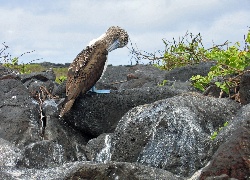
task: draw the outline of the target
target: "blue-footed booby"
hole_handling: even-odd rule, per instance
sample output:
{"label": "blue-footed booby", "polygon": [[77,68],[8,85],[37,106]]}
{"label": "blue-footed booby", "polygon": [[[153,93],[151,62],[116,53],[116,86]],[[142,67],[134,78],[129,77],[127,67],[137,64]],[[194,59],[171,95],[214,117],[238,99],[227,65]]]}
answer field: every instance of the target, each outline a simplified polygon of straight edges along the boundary
{"label": "blue-footed booby", "polygon": [[127,45],[128,41],[128,36],[127,32],[123,29],[117,26],[112,26],[102,35],[98,38],[91,41],[89,45],[83,50],[81,51],[70,65],[68,70],[66,88],[66,97],[64,102],[64,106],[62,108],[59,116],[61,117],[70,110],[75,100],[79,96],[80,92],[85,93],[90,90],[101,77],[106,69],[107,65],[107,57],[108,53],[118,48],[121,48]]}

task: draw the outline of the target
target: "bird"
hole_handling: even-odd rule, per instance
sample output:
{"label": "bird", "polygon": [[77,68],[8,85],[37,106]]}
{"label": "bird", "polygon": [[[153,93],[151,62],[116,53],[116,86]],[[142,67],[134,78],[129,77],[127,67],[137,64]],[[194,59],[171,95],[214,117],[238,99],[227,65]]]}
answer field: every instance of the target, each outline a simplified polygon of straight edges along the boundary
{"label": "bird", "polygon": [[90,90],[98,92],[93,88],[97,81],[101,78],[105,71],[108,63],[107,59],[108,53],[118,48],[121,48],[127,45],[129,37],[127,32],[119,26],[111,26],[107,31],[98,38],[91,41],[88,46],[79,53],[70,65],[68,69],[66,87],[66,98],[62,104],[64,104],[60,112],[59,116],[62,117],[69,112],[76,99],[82,91],[83,95]]}

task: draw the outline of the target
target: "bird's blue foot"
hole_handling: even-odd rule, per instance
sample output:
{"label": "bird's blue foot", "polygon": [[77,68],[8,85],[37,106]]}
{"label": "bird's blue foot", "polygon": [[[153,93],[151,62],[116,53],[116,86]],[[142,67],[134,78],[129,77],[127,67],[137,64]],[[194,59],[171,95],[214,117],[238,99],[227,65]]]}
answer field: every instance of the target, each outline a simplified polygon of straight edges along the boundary
{"label": "bird's blue foot", "polygon": [[90,92],[102,94],[108,93],[106,94],[110,93],[110,90],[98,90],[94,87],[96,86],[93,86],[90,91]]}

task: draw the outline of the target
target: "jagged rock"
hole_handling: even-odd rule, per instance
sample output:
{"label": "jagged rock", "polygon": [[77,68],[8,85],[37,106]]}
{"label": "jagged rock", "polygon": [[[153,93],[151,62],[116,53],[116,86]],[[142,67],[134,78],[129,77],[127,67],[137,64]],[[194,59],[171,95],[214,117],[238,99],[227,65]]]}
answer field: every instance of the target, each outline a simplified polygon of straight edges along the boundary
{"label": "jagged rock", "polygon": [[[164,80],[165,71],[163,71],[151,65],[136,65],[134,66],[108,66],[106,71],[104,75],[100,81],[99,79],[99,83],[107,84],[111,84],[113,88],[111,89],[115,89],[119,90],[136,88],[147,87],[151,87],[156,86]],[[135,77],[133,78],[128,78],[129,74],[131,77],[131,73]],[[99,86],[97,82],[97,86],[99,89]],[[115,82],[119,82],[115,84],[114,85]],[[122,80],[122,83],[118,83],[121,82]]]}
{"label": "jagged rock", "polygon": [[189,80],[193,75],[197,75],[206,76],[210,70],[211,67],[215,65],[215,63],[213,62],[201,62],[200,64],[194,65],[189,65],[182,67],[176,68],[172,70],[167,72],[165,76],[166,81],[167,80],[176,81],[182,81],[184,82]]}
{"label": "jagged rock", "polygon": [[201,179],[205,179],[207,177],[214,176],[218,176],[222,174],[227,174],[230,178],[245,179],[250,178],[250,163],[249,159],[250,153],[250,129],[250,105],[246,105],[241,108],[235,116],[235,117],[228,122],[229,125],[223,128],[219,133],[214,142],[218,148],[217,152],[213,156],[209,166],[205,167],[202,171],[201,175]]}
{"label": "jagged rock", "polygon": [[48,80],[55,81],[56,77],[53,71],[53,69],[50,69],[44,72],[34,72],[29,74],[25,74],[19,75],[21,79],[22,83],[24,83],[32,79],[34,79],[39,80],[44,82]]}
{"label": "jagged rock", "polygon": [[118,122],[125,113],[132,108],[142,104],[151,103],[157,100],[163,99],[174,96],[185,91],[180,90],[175,90],[167,86],[161,87],[157,87],[147,88],[130,89],[121,91],[113,91],[109,94],[100,94],[86,95],[76,100],[69,114],[63,117],[66,122],[68,122],[84,133],[88,134],[95,137],[103,133],[108,133],[113,132]]}
{"label": "jagged rock", "polygon": [[54,179],[60,180],[62,179],[66,179],[65,177],[72,173],[73,172],[77,171],[78,168],[84,163],[78,162],[73,162],[71,163],[66,163],[62,165],[61,166],[41,169],[37,169],[33,168],[32,169],[24,168],[19,168],[7,166],[4,166],[0,167],[0,179],[7,180],[14,180],[18,179],[20,180],[39,179],[47,180]]}
{"label": "jagged rock", "polygon": [[28,91],[20,81],[13,79],[0,80],[0,120],[1,118],[0,125],[1,129],[0,130],[1,139],[2,138],[14,144],[18,147],[22,147],[34,142],[42,140],[39,134],[40,127],[39,123],[38,114],[38,106],[35,102],[30,96]]}
{"label": "jagged rock", "polygon": [[51,93],[55,87],[56,86],[54,82],[56,78],[55,73],[54,75],[53,69],[51,69],[44,72],[36,72],[29,74],[25,74],[19,75],[21,79],[21,81],[24,85],[24,86],[28,88],[29,92],[33,95],[37,92],[40,91],[40,87],[42,86],[44,87]]}
{"label": "jagged rock", "polygon": [[[15,153],[15,148],[20,150],[22,157],[18,159],[18,165],[33,168],[51,167],[53,165],[57,165],[63,162],[67,162],[79,160],[86,160],[84,152],[84,145],[87,141],[81,134],[70,127],[61,120],[55,117],[56,109],[54,100],[45,101],[43,107],[45,119],[41,122],[39,103],[33,99],[25,86],[20,81],[13,79],[5,79],[0,81],[0,103],[0,137],[12,144],[16,147],[11,149]],[[9,161],[13,163],[11,157],[8,159],[2,159],[1,164],[5,164]],[[2,143],[4,146],[2,150],[4,154],[6,148],[10,149],[10,145]]]}
{"label": "jagged rock", "polygon": [[12,69],[7,68],[1,65],[0,66],[0,80],[3,79],[10,79],[6,77],[12,77],[12,79],[18,78],[19,72]]}
{"label": "jagged rock", "polygon": [[146,179],[144,180],[159,179],[163,179],[180,180],[184,178],[174,176],[173,174],[167,171],[165,171],[161,169],[145,166],[138,164],[122,162],[108,162],[110,163],[102,164],[86,163],[75,172],[74,172],[66,177],[66,179],[91,179],[110,180],[117,179],[126,180],[130,179],[133,180]]}
{"label": "jagged rock", "polygon": [[0,166],[15,166],[19,159],[21,159],[22,155],[21,154],[21,150],[9,142],[1,138],[0,139],[0,155],[1,153],[0,160]]}
{"label": "jagged rock", "polygon": [[55,86],[52,92],[52,94],[58,96],[62,98],[65,98],[66,96],[66,83],[67,81],[66,80],[64,81],[60,84]]}
{"label": "jagged rock", "polygon": [[32,143],[24,147],[23,157],[18,163],[18,167],[38,168],[38,169],[58,166],[64,164],[62,163],[77,161],[86,161],[84,146],[87,142],[86,138],[81,135],[81,134],[70,127],[66,124],[65,124],[57,118],[48,115],[46,118],[46,126],[44,130],[43,138],[44,140]]}
{"label": "jagged rock", "polygon": [[[0,169],[0,179],[72,179],[76,178],[129,179],[183,179],[172,175],[169,171],[180,176],[188,177],[201,168],[196,177],[200,174],[206,178],[229,179],[245,177],[237,174],[240,168],[245,173],[249,165],[249,149],[249,128],[250,106],[246,105],[240,109],[240,105],[228,99],[218,99],[210,97],[206,97],[193,93],[181,94],[190,90],[189,76],[197,70],[191,66],[178,71],[174,70],[170,72],[161,71],[152,66],[136,65],[138,66],[109,66],[102,80],[97,83],[100,88],[112,89],[111,94],[88,94],[78,98],[70,113],[62,119],[57,118],[59,113],[58,104],[64,99],[54,99],[46,100],[41,104],[31,97],[30,90],[35,89],[42,85],[48,88],[52,87],[51,92],[57,92],[57,84],[53,82],[53,74],[39,73],[25,76],[12,73],[0,68]],[[229,125],[221,130],[215,140],[210,139],[212,133],[218,130],[227,120]],[[61,88],[61,98],[65,92],[65,83]],[[168,79],[164,86],[156,86],[164,80]],[[208,166],[203,168],[211,160],[215,167]],[[112,82],[128,80],[125,82],[116,84]],[[208,69],[208,65],[197,69]],[[216,173],[222,169],[224,173]],[[133,78],[126,78],[132,74]],[[128,161],[126,162],[113,162],[115,161]],[[232,169],[231,174],[227,172]],[[234,162],[239,163],[234,166]],[[22,82],[18,79],[22,78]]]}
{"label": "jagged rock", "polygon": [[88,160],[101,163],[105,163],[111,160],[111,155],[110,150],[112,133],[107,134],[103,133],[105,134],[102,134],[96,138],[91,139],[87,144],[86,147],[85,151],[88,158]]}
{"label": "jagged rock", "polygon": [[168,170],[173,173],[183,176],[190,176],[197,170],[203,167],[209,160],[213,154],[213,149],[212,142],[210,138],[211,134],[220,126],[234,115],[237,110],[239,109],[240,105],[233,101],[228,99],[218,99],[210,97],[206,97],[196,94],[192,94],[190,95],[185,95],[177,96],[164,100],[158,101],[152,104],[139,106],[129,111],[120,121],[112,137],[111,144],[111,160],[115,161],[136,162]]}
{"label": "jagged rock", "polygon": [[58,144],[55,142],[47,140],[46,140],[35,143],[32,143],[25,147],[24,150],[23,156],[25,157],[19,161],[17,162],[18,166],[23,166],[29,168],[34,168],[39,169],[58,166],[68,161],[73,161],[73,159],[66,159],[65,152],[65,151],[62,145]]}
{"label": "jagged rock", "polygon": [[239,179],[231,178],[226,174],[223,174],[219,176],[211,176],[206,178],[206,180],[237,180]]}
{"label": "jagged rock", "polygon": [[250,103],[250,72],[247,72],[244,74],[243,75],[240,82],[240,90],[239,88],[240,101],[242,104],[246,104]]}
{"label": "jagged rock", "polygon": [[124,162],[112,162],[105,164],[101,164],[89,162],[75,162],[71,163],[66,163],[61,166],[44,169],[28,169],[26,168],[18,169],[14,167],[0,167],[0,179],[19,179],[23,180],[30,179],[68,179],[92,179],[109,180],[118,179],[124,180],[131,179],[136,180],[143,179],[147,180],[156,179],[166,179],[177,180],[181,180],[184,178],[174,176],[173,174],[169,172],[164,170],[151,167],[144,166],[139,164],[128,163]]}

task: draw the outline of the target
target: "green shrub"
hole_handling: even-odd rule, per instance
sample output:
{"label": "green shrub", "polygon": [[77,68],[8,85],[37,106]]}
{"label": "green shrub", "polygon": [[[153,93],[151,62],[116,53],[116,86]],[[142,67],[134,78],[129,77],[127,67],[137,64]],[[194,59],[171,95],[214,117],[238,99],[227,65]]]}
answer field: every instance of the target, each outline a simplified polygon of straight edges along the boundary
{"label": "green shrub", "polygon": [[64,81],[67,80],[67,77],[62,75],[63,76],[58,77],[57,76],[55,81],[60,84]]}
{"label": "green shrub", "polygon": [[163,59],[162,57],[162,61],[161,65],[158,65],[158,67],[165,70],[169,70],[173,69],[177,67],[181,67],[183,66],[197,64],[203,61],[205,61],[209,60],[205,55],[207,51],[204,47],[202,43],[202,37],[200,33],[196,35],[187,32],[184,36],[177,41],[173,38],[173,42],[167,41],[163,39],[163,43],[165,44],[165,51]]}
{"label": "green shrub", "polygon": [[[19,58],[21,57],[25,55],[25,54],[29,54],[33,52],[35,51],[33,51],[24,53],[17,57],[12,58],[11,54],[7,52],[6,52],[9,47],[4,43],[2,43],[3,47],[4,48],[0,49],[0,63],[4,64],[2,65],[4,66],[15,70],[21,73],[22,74],[27,74],[33,72],[39,72],[47,70],[48,68],[45,67],[40,64],[31,63],[38,60],[40,60],[43,58],[33,60],[30,62],[26,64],[22,63],[20,65]],[[56,80],[59,84],[60,83],[66,79],[68,68],[53,68],[53,70],[56,76]]]}
{"label": "green shrub", "polygon": [[216,66],[211,67],[210,71],[207,76],[203,76],[197,75],[192,77],[191,79],[193,82],[194,87],[195,87],[203,91],[208,87],[212,80],[216,77],[222,77],[224,81],[220,82],[218,81],[214,84],[230,96],[230,90],[235,88],[239,86],[240,75],[241,76],[247,71],[246,69],[250,64],[250,30],[247,35],[247,38],[245,38],[245,46],[243,50],[242,49],[239,42],[237,42],[233,45],[227,48],[228,49],[223,49],[218,47],[214,47],[209,50],[205,53],[206,58],[213,60],[216,62]]}

